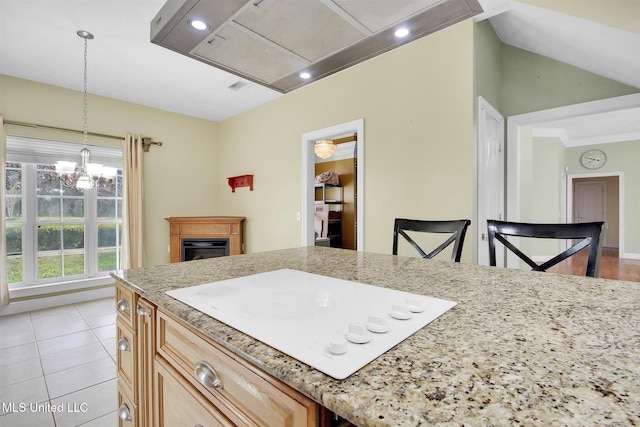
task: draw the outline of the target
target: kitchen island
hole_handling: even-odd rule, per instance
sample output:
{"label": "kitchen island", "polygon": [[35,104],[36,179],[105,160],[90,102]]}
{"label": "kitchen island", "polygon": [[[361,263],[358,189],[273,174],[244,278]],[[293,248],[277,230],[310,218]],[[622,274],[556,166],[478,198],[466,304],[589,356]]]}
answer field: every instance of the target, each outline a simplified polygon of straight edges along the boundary
{"label": "kitchen island", "polygon": [[[628,282],[531,272],[319,247],[307,247],[126,270],[114,275],[119,285],[128,288],[163,312],[177,319],[238,357],[358,426],[473,425],[640,425],[640,284]],[[346,379],[336,380],[166,295],[165,291],[287,268],[454,301],[458,304],[440,317]]]}

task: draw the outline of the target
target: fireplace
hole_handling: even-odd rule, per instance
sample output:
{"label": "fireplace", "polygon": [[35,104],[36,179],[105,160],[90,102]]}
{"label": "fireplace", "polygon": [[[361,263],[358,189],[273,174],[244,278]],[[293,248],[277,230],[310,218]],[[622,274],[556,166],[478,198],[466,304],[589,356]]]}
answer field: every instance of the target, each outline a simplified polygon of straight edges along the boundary
{"label": "fireplace", "polygon": [[229,238],[183,238],[181,241],[181,261],[187,261],[225,256],[229,255]]}
{"label": "fireplace", "polygon": [[170,262],[179,262],[188,260],[240,254],[244,253],[243,224],[245,217],[212,217],[173,217],[165,218],[170,224],[170,243],[169,247],[170,257]]}

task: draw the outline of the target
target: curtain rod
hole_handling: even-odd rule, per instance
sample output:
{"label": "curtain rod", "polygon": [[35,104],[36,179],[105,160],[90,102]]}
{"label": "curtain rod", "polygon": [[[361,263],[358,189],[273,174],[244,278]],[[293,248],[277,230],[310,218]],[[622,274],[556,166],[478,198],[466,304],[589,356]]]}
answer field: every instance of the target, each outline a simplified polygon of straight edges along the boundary
{"label": "curtain rod", "polygon": [[[79,130],[45,125],[7,120],[5,118],[4,123],[8,125],[12,125],[24,127],[38,128],[54,130],[63,131],[80,134],[84,134],[84,132]],[[87,135],[112,139],[122,140],[125,138],[121,136],[110,135],[91,132],[87,132]]]}
{"label": "curtain rod", "polygon": [[[79,130],[45,125],[7,120],[4,120],[4,124],[25,127],[35,128],[46,129],[69,132],[74,133],[80,134],[84,134],[84,132]],[[145,152],[149,152],[150,146],[153,145],[162,146],[164,143],[154,141],[149,137],[143,137],[143,149]],[[125,137],[91,132],[87,132],[87,135],[95,137],[99,137],[111,139],[124,140]]]}

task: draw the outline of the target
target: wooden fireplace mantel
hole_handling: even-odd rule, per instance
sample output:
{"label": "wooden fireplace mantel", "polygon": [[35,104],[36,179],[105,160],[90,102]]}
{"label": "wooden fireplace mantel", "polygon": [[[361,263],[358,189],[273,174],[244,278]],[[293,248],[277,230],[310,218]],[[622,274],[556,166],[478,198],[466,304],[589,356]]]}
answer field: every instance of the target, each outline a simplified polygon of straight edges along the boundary
{"label": "wooden fireplace mantel", "polygon": [[186,237],[193,238],[203,238],[212,237],[229,239],[229,255],[237,255],[243,253],[243,223],[246,217],[236,217],[207,216],[203,217],[173,217],[165,218],[170,224],[170,263],[181,262],[181,239]]}

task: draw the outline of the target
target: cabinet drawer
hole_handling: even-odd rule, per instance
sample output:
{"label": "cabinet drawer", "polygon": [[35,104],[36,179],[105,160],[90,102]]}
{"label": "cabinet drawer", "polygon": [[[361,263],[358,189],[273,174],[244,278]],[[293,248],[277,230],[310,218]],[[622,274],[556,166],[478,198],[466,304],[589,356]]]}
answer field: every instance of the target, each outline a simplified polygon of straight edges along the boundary
{"label": "cabinet drawer", "polygon": [[116,323],[117,368],[118,382],[122,386],[127,388],[130,396],[136,401],[136,397],[135,393],[137,389],[136,378],[137,378],[136,365],[137,346],[136,337],[132,330],[126,325],[125,321],[118,317]]}
{"label": "cabinet drawer", "polygon": [[134,402],[132,398],[124,389],[119,387],[118,390],[118,408],[117,412],[118,418],[118,427],[138,427],[137,412],[137,407]]}
{"label": "cabinet drawer", "polygon": [[[181,323],[159,311],[157,326],[158,330],[157,341],[158,353],[166,359],[187,379],[236,424],[243,425],[256,425],[272,427],[283,426],[291,427],[317,425],[317,404],[299,393],[235,356],[216,343],[187,328]],[[199,362],[206,364],[199,372],[208,372],[209,367],[215,372],[210,375],[212,380],[216,375],[220,382],[220,386],[204,386],[198,379],[194,371]]]}
{"label": "cabinet drawer", "polygon": [[134,313],[137,301],[136,300],[136,294],[121,284],[116,283],[116,310],[119,318],[121,318],[130,328],[135,330],[136,327],[135,322],[136,317]]}
{"label": "cabinet drawer", "polygon": [[188,426],[205,426],[209,427],[226,426],[233,426],[233,424],[193,387],[161,359],[157,358],[155,362],[155,377],[156,387],[155,394],[157,427]]}

